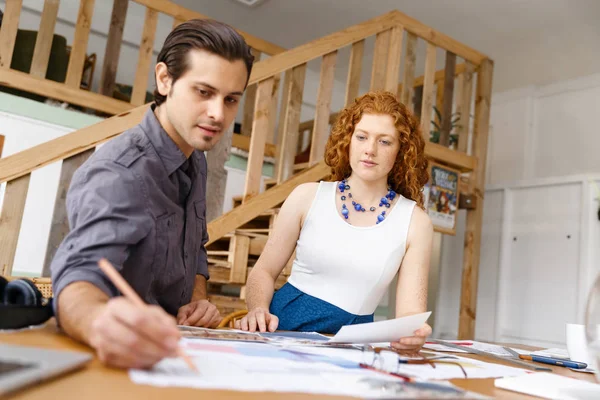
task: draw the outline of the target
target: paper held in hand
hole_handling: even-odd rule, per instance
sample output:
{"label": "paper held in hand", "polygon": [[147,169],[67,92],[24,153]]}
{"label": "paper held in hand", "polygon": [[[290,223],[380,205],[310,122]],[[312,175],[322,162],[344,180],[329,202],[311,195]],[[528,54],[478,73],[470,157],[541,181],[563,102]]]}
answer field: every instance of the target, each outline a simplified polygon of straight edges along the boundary
{"label": "paper held in hand", "polygon": [[388,320],[370,323],[343,326],[340,330],[330,341],[332,343],[368,343],[389,342],[396,341],[403,337],[407,337],[414,336],[414,332],[418,329],[422,327],[432,312],[426,312],[424,313]]}

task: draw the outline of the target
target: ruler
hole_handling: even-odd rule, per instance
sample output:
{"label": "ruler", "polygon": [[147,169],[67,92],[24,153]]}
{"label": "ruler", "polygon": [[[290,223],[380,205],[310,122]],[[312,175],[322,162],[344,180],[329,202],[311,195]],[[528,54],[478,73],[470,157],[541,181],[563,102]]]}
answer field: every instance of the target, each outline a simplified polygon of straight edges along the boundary
{"label": "ruler", "polygon": [[475,349],[470,346],[463,346],[450,343],[441,340],[431,339],[427,340],[447,347],[465,351],[468,353],[480,355],[492,358],[503,361],[508,363],[513,364],[526,369],[538,371],[552,371],[552,369],[547,367],[540,366],[528,363],[524,361],[519,360],[509,357],[504,357],[493,354],[480,350]]}

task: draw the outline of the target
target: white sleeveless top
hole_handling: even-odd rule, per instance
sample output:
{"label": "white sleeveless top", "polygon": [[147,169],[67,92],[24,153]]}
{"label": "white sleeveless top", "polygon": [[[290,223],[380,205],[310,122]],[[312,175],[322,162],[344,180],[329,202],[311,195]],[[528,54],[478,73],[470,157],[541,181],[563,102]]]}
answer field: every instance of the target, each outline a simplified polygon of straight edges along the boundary
{"label": "white sleeveless top", "polygon": [[414,208],[416,203],[399,195],[395,204],[387,211],[385,220],[375,225],[379,211],[372,213],[374,226],[358,227],[348,224],[336,209],[337,182],[320,182],[315,197],[307,214],[297,242],[296,255],[288,282],[303,292],[332,304],[350,313],[357,315],[368,315],[373,313],[399,268],[405,253],[409,226]]}

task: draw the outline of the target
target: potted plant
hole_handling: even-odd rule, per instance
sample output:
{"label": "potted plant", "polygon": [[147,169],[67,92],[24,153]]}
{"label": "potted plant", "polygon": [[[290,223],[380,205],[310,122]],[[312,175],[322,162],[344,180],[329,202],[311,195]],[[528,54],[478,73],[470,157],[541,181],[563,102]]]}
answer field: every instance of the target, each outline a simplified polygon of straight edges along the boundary
{"label": "potted plant", "polygon": [[[433,128],[430,132],[430,141],[434,143],[439,143],[440,140],[442,115],[435,105],[433,108],[435,114],[435,118],[431,121]],[[458,123],[461,118],[459,112],[456,112],[451,115],[450,139],[449,143],[449,147],[453,149],[455,148],[458,142],[458,134],[457,129],[462,126]]]}

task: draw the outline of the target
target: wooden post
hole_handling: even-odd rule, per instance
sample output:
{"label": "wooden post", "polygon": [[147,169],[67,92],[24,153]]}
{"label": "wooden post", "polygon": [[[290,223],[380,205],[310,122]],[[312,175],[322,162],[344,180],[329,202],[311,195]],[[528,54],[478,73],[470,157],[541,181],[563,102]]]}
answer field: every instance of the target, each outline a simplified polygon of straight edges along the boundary
{"label": "wooden post", "polygon": [[247,202],[251,198],[257,195],[260,190],[260,184],[262,173],[262,169],[264,158],[264,150],[270,124],[269,119],[273,117],[271,114],[271,104],[272,90],[274,83],[274,78],[272,77],[258,83],[251,137],[244,192],[243,203]]}
{"label": "wooden post", "polygon": [[448,147],[450,143],[450,137],[452,121],[452,109],[454,89],[456,59],[456,55],[450,52],[446,52],[445,71],[443,85],[442,109],[439,110],[442,116],[440,136],[439,144],[443,146]]}
{"label": "wooden post", "polygon": [[292,69],[290,83],[283,89],[287,94],[288,103],[283,122],[279,123],[283,125],[283,132],[280,138],[278,149],[279,149],[277,169],[276,175],[277,183],[280,183],[288,179],[293,173],[294,160],[296,152],[296,147],[298,140],[300,117],[306,70],[306,63]]}
{"label": "wooden post", "polygon": [[471,191],[477,198],[477,209],[467,211],[467,215],[464,250],[461,297],[458,335],[459,339],[474,339],[475,330],[478,278],[480,255],[481,237],[486,168],[486,158],[490,113],[492,86],[493,64],[492,60],[486,59],[480,64],[477,79],[475,111],[475,120],[473,136],[473,145],[474,155],[478,160],[477,168],[473,171],[469,184]]}
{"label": "wooden post", "polygon": [[131,103],[136,106],[144,104],[146,100],[146,95],[150,65],[153,54],[153,46],[155,38],[155,34],[157,25],[158,13],[154,10],[150,8],[147,8],[145,17],[144,28],[140,45],[136,73],[132,92]]}
{"label": "wooden post", "polygon": [[38,31],[30,70],[30,74],[41,78],[45,78],[46,74],[54,35],[54,31],[56,22],[59,5],[59,0],[46,0],[44,3],[44,7],[42,13],[40,27]]}
{"label": "wooden post", "polygon": [[247,275],[248,261],[250,241],[250,237],[245,235],[238,234],[234,234],[230,241],[228,260],[231,266],[230,277],[229,279],[232,284],[245,284]]}
{"label": "wooden post", "polygon": [[414,87],[413,92],[413,97],[411,102],[413,111],[415,116],[420,120],[421,118],[421,114],[423,99],[423,85],[418,86]]}
{"label": "wooden post", "polygon": [[92,148],[63,160],[57,193],[54,208],[45,259],[42,271],[42,277],[50,276],[50,266],[56,252],[63,240],[70,230],[66,206],[66,197],[74,173],[94,152],[94,148]]}
{"label": "wooden post", "polygon": [[474,68],[472,64],[468,63],[465,69],[459,76],[458,82],[459,94],[457,97],[457,105],[456,110],[460,118],[457,129],[458,135],[458,141],[457,150],[464,153],[468,152],[468,142],[470,126],[470,117],[472,93],[472,80]]}
{"label": "wooden post", "polygon": [[19,23],[22,4],[22,0],[8,0],[6,3],[2,24],[0,28],[0,68],[9,69],[11,64],[16,37]]}
{"label": "wooden post", "polygon": [[323,56],[321,65],[320,82],[318,90],[314,122],[309,160],[310,167],[323,160],[324,152],[327,139],[329,135],[329,129],[330,107],[334,82],[334,71],[337,55],[337,50]]}
{"label": "wooden post", "polygon": [[417,36],[411,33],[408,33],[407,38],[406,54],[404,60],[404,68],[403,72],[402,89],[400,95],[400,101],[407,106],[412,112],[414,108],[412,100],[413,87],[416,59]]}
{"label": "wooden post", "polygon": [[108,34],[100,83],[100,93],[107,96],[112,97],[115,86],[116,76],[118,66],[124,27],[128,8],[129,0],[114,0],[110,26]]}
{"label": "wooden post", "polygon": [[376,34],[375,47],[373,57],[372,72],[371,77],[370,90],[379,90],[384,89],[385,85],[386,74],[388,58],[387,52],[389,51],[389,46],[391,33],[391,29]]}
{"label": "wooden post", "polygon": [[209,222],[222,215],[228,173],[224,166],[229,158],[232,143],[233,131],[233,127],[229,127],[224,133],[222,138],[210,151],[206,152],[207,163],[208,167],[207,182],[206,209],[206,221]]}
{"label": "wooden post", "polygon": [[347,106],[353,103],[359,92],[363,58],[365,40],[364,39],[357,42],[353,43],[351,50],[349,65],[349,69],[346,87],[345,104]]}
{"label": "wooden post", "polygon": [[389,91],[396,94],[399,79],[400,63],[401,54],[402,50],[403,30],[402,26],[396,26],[391,29],[387,61],[387,68],[384,85],[384,90]]}
{"label": "wooden post", "polygon": [[283,135],[284,129],[284,119],[287,112],[287,108],[289,105],[289,96],[290,94],[287,89],[289,86],[293,77],[293,69],[292,69],[285,71],[282,90],[282,94],[281,105],[278,115],[277,131],[275,135],[275,139],[274,143],[278,145],[281,143]]}
{"label": "wooden post", "polygon": [[23,216],[24,208],[30,180],[30,174],[25,175],[7,183],[2,209],[0,212],[0,250],[0,274],[5,275],[11,275]]}
{"label": "wooden post", "polygon": [[[257,84],[247,86],[245,93],[244,105],[242,121],[241,130],[241,134],[244,136],[250,136],[252,131],[252,127],[254,115],[254,110],[256,98]],[[261,52],[252,48],[251,51],[255,58],[255,63],[260,60]]]}
{"label": "wooden post", "polygon": [[80,4],[73,43],[71,50],[65,82],[66,85],[71,87],[78,88],[80,87],[83,70],[86,54],[87,46],[93,13],[95,0],[80,0]]}
{"label": "wooden post", "polygon": [[[436,91],[435,98],[435,106],[437,109],[440,114],[444,106],[443,105],[444,89],[443,80],[441,81],[437,81],[437,83],[434,79]],[[440,125],[441,127],[442,122],[441,113],[440,116],[434,115],[432,113],[432,117],[437,121],[438,125]]]}
{"label": "wooden post", "polygon": [[281,79],[280,74],[276,74],[274,78],[275,78],[272,90],[271,99],[271,105],[268,132],[267,143],[271,144],[275,144],[277,141],[276,133],[277,131],[275,128],[278,109],[279,91],[279,87]]}
{"label": "wooden post", "polygon": [[427,45],[423,91],[423,98],[422,102],[420,123],[423,136],[426,142],[429,142],[430,138],[431,119],[433,103],[433,95],[436,59],[436,46],[428,42]]}
{"label": "wooden post", "polygon": [[5,137],[4,135],[0,135],[0,158],[2,157],[3,147],[4,147]]}

